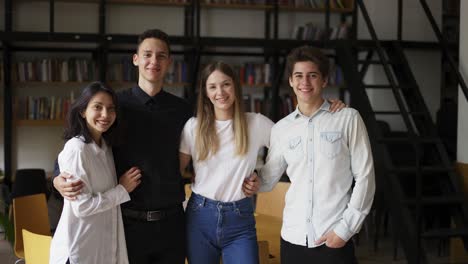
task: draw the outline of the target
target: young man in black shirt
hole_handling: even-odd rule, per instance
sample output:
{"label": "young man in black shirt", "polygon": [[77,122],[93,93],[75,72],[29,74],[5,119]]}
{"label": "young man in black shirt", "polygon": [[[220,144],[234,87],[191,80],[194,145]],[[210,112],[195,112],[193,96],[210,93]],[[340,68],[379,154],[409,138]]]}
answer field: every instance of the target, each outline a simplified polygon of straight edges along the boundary
{"label": "young man in black shirt", "polygon": [[[192,114],[191,107],[185,100],[166,92],[162,88],[165,76],[172,61],[169,42],[167,34],[158,29],[144,31],[139,37],[137,51],[133,56],[133,64],[138,67],[139,73],[138,85],[118,94],[122,131],[121,143],[116,145],[113,149],[117,175],[121,175],[129,169],[136,173],[141,173],[141,185],[130,194],[132,200],[122,205],[122,209],[128,253],[130,263],[144,264],[151,263],[183,264],[185,259],[185,223],[182,203],[185,198],[179,167],[178,149],[180,140],[180,135],[185,123]],[[82,182],[66,182],[65,178],[74,177],[62,174],[54,179],[54,185],[65,198],[74,199],[82,187]]]}

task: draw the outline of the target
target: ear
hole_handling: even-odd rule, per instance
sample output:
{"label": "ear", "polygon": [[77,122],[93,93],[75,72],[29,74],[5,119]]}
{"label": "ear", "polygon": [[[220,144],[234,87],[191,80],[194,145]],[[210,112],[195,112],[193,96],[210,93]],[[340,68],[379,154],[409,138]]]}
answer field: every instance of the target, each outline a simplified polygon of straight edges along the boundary
{"label": "ear", "polygon": [[84,119],[86,119],[86,116],[84,111],[80,113],[80,116]]}
{"label": "ear", "polygon": [[138,54],[134,54],[133,57],[133,62],[134,66],[138,66]]}
{"label": "ear", "polygon": [[324,88],[328,85],[328,81],[329,79],[327,75],[324,79],[322,86],[322,88]]}
{"label": "ear", "polygon": [[293,88],[293,84],[292,77],[291,75],[289,78],[289,84],[291,88]]}

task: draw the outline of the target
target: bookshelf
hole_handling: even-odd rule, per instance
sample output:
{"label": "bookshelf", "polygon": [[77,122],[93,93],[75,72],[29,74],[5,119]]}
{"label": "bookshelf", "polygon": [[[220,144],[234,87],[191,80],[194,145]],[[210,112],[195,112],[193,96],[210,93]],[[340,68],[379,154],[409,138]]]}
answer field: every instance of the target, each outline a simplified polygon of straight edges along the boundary
{"label": "bookshelf", "polygon": [[[353,26],[349,18],[353,11],[354,0],[330,0],[330,8],[321,5],[327,1],[318,0],[310,1],[314,6],[295,5],[296,1],[266,0],[262,1],[220,0],[213,1],[167,0],[55,0],[52,5],[49,0],[3,0],[6,13],[4,31],[0,31],[0,40],[3,46],[7,44],[13,67],[4,71],[13,78],[6,88],[11,94],[5,93],[11,101],[11,115],[4,118],[9,125],[3,128],[11,131],[12,149],[2,151],[10,154],[5,159],[11,166],[7,174],[21,167],[41,167],[48,171],[52,170],[53,160],[63,144],[60,138],[64,122],[63,115],[52,118],[29,118],[29,112],[22,117],[18,116],[19,101],[23,98],[50,100],[54,98],[71,98],[78,95],[81,89],[91,80],[100,80],[117,90],[128,88],[136,84],[137,69],[133,67],[131,60],[138,34],[145,29],[157,27],[171,35],[171,46],[175,62],[163,88],[169,92],[195,102],[197,86],[195,73],[201,69],[203,64],[211,60],[222,60],[234,66],[242,77],[244,96],[252,111],[258,111],[271,117],[272,109],[281,107],[272,99],[278,96],[286,98],[292,92],[286,82],[278,85],[273,77],[280,71],[281,58],[294,46],[322,42],[322,40],[291,40],[292,31],[295,25],[306,25],[309,21],[328,29],[332,25],[340,25],[344,21]],[[62,70],[48,74],[40,71],[29,76],[30,68],[56,67],[73,58],[86,58],[93,70],[87,78],[62,78]],[[30,152],[39,153],[42,148],[47,148],[47,154],[37,156],[43,159],[35,162]],[[267,67],[270,77],[264,76]],[[26,19],[29,15],[40,19]],[[1,86],[6,84],[3,77]],[[37,11],[29,6],[38,7]]]}

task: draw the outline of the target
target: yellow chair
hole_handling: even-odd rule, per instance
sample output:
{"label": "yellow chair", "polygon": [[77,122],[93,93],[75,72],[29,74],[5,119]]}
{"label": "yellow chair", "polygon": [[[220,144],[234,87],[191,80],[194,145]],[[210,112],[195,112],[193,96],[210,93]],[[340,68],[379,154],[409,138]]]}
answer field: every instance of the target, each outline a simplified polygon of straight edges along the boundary
{"label": "yellow chair", "polygon": [[13,199],[13,211],[15,234],[15,239],[14,248],[15,254],[19,259],[24,259],[24,251],[22,230],[25,229],[38,234],[49,236],[51,235],[46,198],[45,193],[37,194],[19,197]]}
{"label": "yellow chair", "polygon": [[52,238],[51,236],[36,234],[29,231],[25,229],[22,230],[24,249],[24,256],[26,264],[48,264],[49,262],[50,249],[50,245]]}
{"label": "yellow chair", "polygon": [[267,263],[272,264],[280,264],[280,237],[283,215],[283,211],[285,204],[285,195],[290,186],[290,183],[283,182],[279,182],[271,192],[263,192],[257,194],[256,212],[257,236],[259,241],[267,241],[266,249],[270,256],[270,257]]}

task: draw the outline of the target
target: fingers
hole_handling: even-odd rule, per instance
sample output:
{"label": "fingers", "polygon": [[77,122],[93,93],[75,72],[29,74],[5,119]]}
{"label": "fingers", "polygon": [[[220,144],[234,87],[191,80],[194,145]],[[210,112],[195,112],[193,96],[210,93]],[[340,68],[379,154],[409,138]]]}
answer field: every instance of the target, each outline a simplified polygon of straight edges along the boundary
{"label": "fingers", "polygon": [[255,173],[250,176],[250,177],[245,179],[243,183],[242,190],[247,197],[253,196],[258,190],[260,185],[258,176]]}
{"label": "fingers", "polygon": [[326,235],[325,235],[321,237],[317,240],[315,242],[316,245],[320,245],[327,241],[327,239]]}

